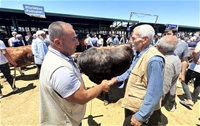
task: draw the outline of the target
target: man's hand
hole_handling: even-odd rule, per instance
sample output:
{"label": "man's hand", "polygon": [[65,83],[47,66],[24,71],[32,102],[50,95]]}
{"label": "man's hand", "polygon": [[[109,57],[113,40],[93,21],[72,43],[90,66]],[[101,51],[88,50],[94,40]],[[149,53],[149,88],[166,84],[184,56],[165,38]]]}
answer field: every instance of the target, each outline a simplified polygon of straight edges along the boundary
{"label": "man's hand", "polygon": [[113,79],[112,77],[112,79],[108,81],[108,84],[111,86],[115,84],[117,81],[115,76]]}
{"label": "man's hand", "polygon": [[142,122],[139,122],[134,116],[133,114],[131,120],[131,125],[136,126],[141,126],[142,124]]}
{"label": "man's hand", "polygon": [[110,88],[111,85],[109,85],[109,81],[108,80],[104,80],[100,83],[103,85],[103,90],[104,92],[108,92]]}
{"label": "man's hand", "polygon": [[185,74],[180,73],[179,77],[179,81],[182,82],[186,81],[185,80]]}

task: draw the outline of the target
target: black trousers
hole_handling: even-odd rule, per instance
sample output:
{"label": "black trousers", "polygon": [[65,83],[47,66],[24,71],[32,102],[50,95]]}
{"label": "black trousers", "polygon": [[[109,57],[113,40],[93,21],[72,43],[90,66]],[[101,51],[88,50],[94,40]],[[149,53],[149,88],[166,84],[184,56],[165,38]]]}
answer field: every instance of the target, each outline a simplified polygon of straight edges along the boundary
{"label": "black trousers", "polygon": [[[186,73],[185,78],[185,84],[183,81],[182,86],[184,90],[184,92],[185,92],[188,99],[192,99],[196,102],[197,102],[199,93],[200,91],[200,73],[193,71],[189,69],[188,70]],[[189,80],[193,79],[194,78],[195,78],[194,85],[194,89],[191,97],[189,89],[188,87],[188,84]]]}
{"label": "black trousers", "polygon": [[40,75],[41,65],[42,64],[36,64],[37,66],[37,71],[38,77]]}
{"label": "black trousers", "polygon": [[[13,78],[10,73],[10,69],[8,63],[0,65],[0,70],[3,74],[7,80],[11,87],[12,87],[13,82]],[[15,86],[14,87],[15,89]]]}
{"label": "black trousers", "polygon": [[[161,119],[161,114],[162,114],[160,109],[155,111],[154,111],[150,118],[149,119],[148,123],[143,122],[142,126],[162,126]],[[125,109],[125,119],[123,125],[124,126],[132,126],[131,123],[131,118],[134,113],[135,115],[135,113],[127,109]]]}

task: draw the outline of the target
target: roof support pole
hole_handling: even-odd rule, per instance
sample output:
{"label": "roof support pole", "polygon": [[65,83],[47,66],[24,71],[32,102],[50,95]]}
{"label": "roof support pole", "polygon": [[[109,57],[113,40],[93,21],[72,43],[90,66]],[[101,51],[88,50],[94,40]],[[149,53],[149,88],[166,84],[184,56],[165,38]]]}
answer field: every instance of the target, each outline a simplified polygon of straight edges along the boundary
{"label": "roof support pole", "polygon": [[100,34],[101,28],[101,22],[99,22],[98,25],[98,34]]}
{"label": "roof support pole", "polygon": [[14,27],[14,28],[16,31],[17,33],[18,31],[18,26],[17,21],[15,16],[14,18],[13,14],[11,17],[12,23]]}

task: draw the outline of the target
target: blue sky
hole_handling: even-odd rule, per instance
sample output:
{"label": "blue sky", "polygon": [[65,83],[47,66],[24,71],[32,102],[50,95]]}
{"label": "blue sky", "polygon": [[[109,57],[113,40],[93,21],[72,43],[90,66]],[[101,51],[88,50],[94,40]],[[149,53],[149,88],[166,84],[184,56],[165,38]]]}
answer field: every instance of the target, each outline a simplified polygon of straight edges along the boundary
{"label": "blue sky", "polygon": [[[158,19],[157,23],[170,24],[174,24],[192,26],[196,26],[200,27],[200,1],[198,0],[161,0],[116,0],[79,0],[25,0],[0,0],[0,8],[7,8],[18,9],[23,10],[23,4],[31,5],[44,6],[45,12],[59,13],[66,14],[80,15],[98,17],[112,18],[129,20],[131,12],[134,12],[154,15],[158,15]],[[149,16],[139,15],[134,14],[130,20],[136,20],[142,22],[155,22],[157,16]]]}

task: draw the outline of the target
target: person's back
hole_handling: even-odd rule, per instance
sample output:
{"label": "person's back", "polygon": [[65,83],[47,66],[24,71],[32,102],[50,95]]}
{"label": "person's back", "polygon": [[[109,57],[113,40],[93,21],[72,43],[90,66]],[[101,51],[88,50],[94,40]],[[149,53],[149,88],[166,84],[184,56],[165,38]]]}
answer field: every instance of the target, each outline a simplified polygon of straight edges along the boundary
{"label": "person's back", "polygon": [[97,42],[98,40],[97,39],[93,37],[93,38],[90,39],[90,41],[91,41],[93,46],[97,47]]}
{"label": "person's back", "polygon": [[189,56],[188,47],[187,43],[185,42],[180,41],[182,40],[178,40],[178,43],[176,49],[174,51],[175,54],[179,56],[180,60],[182,57],[188,57]]}
{"label": "person's back", "polygon": [[116,36],[113,40],[114,45],[115,44],[118,44],[119,42],[118,36]]}
{"label": "person's back", "polygon": [[[181,61],[178,56],[174,53],[174,51],[177,45],[178,41],[176,37],[172,36],[166,36],[160,39],[158,44],[157,47],[160,52],[164,54],[165,58],[165,70],[164,77],[163,88],[162,105],[163,107],[167,102],[172,100],[167,100],[170,98],[174,96],[175,96],[176,92],[176,83],[178,79],[179,75],[181,71]],[[169,109],[166,105],[167,110],[172,111],[170,107]]]}

